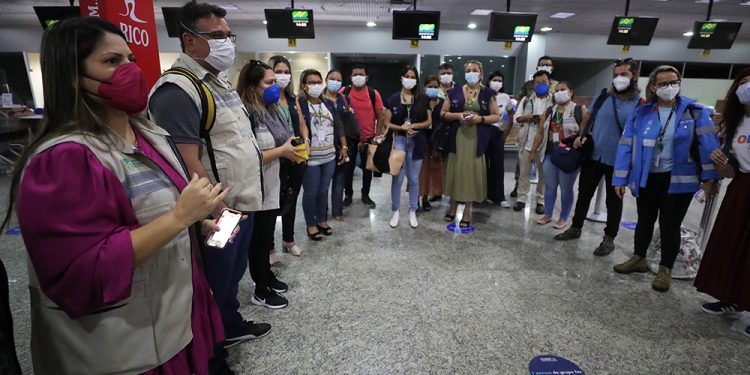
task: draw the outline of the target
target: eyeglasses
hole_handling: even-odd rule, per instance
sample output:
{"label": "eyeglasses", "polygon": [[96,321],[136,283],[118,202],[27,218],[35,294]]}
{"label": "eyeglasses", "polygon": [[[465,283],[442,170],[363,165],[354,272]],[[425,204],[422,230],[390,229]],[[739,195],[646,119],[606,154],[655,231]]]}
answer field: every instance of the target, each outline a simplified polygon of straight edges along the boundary
{"label": "eyeglasses", "polygon": [[615,60],[614,64],[617,66],[620,65],[624,64],[628,64],[634,61],[634,59],[630,58],[624,58],[626,59],[621,59]]}
{"label": "eyeglasses", "polygon": [[672,81],[668,81],[658,82],[654,84],[659,88],[663,88],[669,86],[679,86],[681,82],[681,80],[676,80]]}
{"label": "eyeglasses", "polygon": [[221,31],[203,32],[198,32],[194,31],[190,30],[197,35],[202,36],[206,36],[210,39],[219,40],[224,40],[228,39],[233,43],[237,42],[236,41],[237,36],[235,34],[229,33],[225,33]]}

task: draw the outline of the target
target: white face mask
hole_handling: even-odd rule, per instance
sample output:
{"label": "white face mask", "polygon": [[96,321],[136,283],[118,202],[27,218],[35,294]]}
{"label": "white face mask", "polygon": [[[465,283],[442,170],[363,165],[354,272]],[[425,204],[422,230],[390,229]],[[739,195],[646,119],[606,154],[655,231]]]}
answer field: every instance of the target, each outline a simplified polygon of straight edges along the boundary
{"label": "white face mask", "polygon": [[551,74],[552,73],[553,67],[551,66],[538,66],[537,69],[537,71],[545,71]]}
{"label": "white face mask", "polygon": [[312,84],[307,86],[307,92],[310,97],[317,98],[322,94],[325,88],[326,87],[322,84]]}
{"label": "white face mask", "polygon": [[207,39],[210,49],[209,55],[205,58],[205,62],[217,70],[221,72],[228,70],[234,63],[235,57],[235,44],[228,38],[224,39]]}
{"label": "white face mask", "polygon": [[448,85],[452,83],[453,81],[453,75],[451,74],[444,74],[440,76],[440,82],[444,85]]}
{"label": "white face mask", "polygon": [[284,89],[288,86],[291,81],[291,75],[289,74],[274,74],[277,85],[282,89]]}
{"label": "white face mask", "polygon": [[568,102],[571,98],[570,94],[568,90],[562,90],[564,91],[559,91],[554,94],[554,98],[557,103],[560,104],[564,104]]}
{"label": "white face mask", "polygon": [[356,75],[358,76],[352,76],[352,82],[354,86],[359,87],[363,87],[366,83],[366,76]]}
{"label": "white face mask", "polygon": [[669,85],[665,87],[661,87],[656,90],[656,95],[661,99],[665,101],[670,101],[674,99],[678,94],[680,90],[680,85]]}
{"label": "white face mask", "polygon": [[416,79],[414,79],[402,77],[401,79],[402,85],[405,89],[409,90],[413,89],[416,85],[417,83]]}
{"label": "white face mask", "polygon": [[616,91],[621,92],[625,90],[630,87],[632,81],[628,78],[623,76],[618,76],[613,79],[613,85],[616,90]]}
{"label": "white face mask", "polygon": [[750,81],[739,86],[735,92],[741,104],[746,105],[750,105]]}
{"label": "white face mask", "polygon": [[495,81],[490,81],[489,86],[490,84],[490,88],[496,92],[498,92],[502,89],[503,85],[503,82]]}

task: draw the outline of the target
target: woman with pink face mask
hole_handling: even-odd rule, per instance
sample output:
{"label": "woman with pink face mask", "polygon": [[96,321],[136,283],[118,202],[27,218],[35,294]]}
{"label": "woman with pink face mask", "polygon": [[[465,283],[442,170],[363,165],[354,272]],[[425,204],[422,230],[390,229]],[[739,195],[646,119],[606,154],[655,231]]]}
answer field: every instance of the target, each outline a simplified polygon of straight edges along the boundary
{"label": "woman with pink face mask", "polygon": [[207,374],[213,346],[223,340],[223,325],[209,287],[192,254],[198,247],[197,230],[207,233],[218,228],[215,222],[204,220],[232,189],[210,184],[209,179],[188,176],[167,133],[142,117],[148,94],[145,78],[119,28],[97,17],[70,18],[51,27],[44,33],[41,55],[45,105],[44,122],[37,136],[20,159],[12,181],[10,207],[4,224],[9,223],[14,203],[28,254],[32,331],[31,348],[34,370],[37,374],[81,373],[94,374],[114,373]]}

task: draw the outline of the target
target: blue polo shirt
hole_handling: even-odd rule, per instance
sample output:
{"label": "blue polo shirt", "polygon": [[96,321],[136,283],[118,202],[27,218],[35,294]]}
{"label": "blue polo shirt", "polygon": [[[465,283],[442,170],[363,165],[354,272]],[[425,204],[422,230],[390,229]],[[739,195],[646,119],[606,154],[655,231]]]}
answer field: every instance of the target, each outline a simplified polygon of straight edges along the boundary
{"label": "blue polo shirt", "polygon": [[592,159],[608,166],[614,166],[620,137],[627,121],[640,101],[640,96],[635,96],[628,100],[621,100],[615,96],[615,102],[617,106],[617,113],[623,130],[619,128],[615,117],[613,103],[612,99],[608,97],[603,103],[596,116],[592,135],[595,145],[592,155]]}

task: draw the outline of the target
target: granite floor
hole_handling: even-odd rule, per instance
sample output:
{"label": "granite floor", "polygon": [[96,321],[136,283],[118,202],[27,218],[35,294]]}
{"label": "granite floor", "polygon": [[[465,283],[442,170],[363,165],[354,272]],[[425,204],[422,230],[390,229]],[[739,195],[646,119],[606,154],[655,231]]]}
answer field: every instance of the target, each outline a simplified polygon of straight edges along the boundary
{"label": "granite floor", "polygon": [[[344,222],[330,222],[336,233],[319,244],[306,240],[301,212],[297,224],[298,240],[306,254],[301,258],[279,253],[283,264],[275,268],[279,278],[289,283],[289,308],[274,311],[249,304],[253,288],[248,276],[241,286],[242,314],[248,319],[270,323],[274,326],[269,336],[231,348],[230,362],[238,374],[525,374],[532,357],[551,353],[574,361],[588,374],[747,374],[750,367],[750,340],[739,332],[750,318],[733,319],[712,317],[698,310],[701,303],[712,299],[696,292],[689,281],[675,281],[672,290],[663,294],[650,290],[651,274],[628,276],[615,274],[610,267],[631,255],[633,232],[622,227],[614,254],[601,259],[591,255],[601,238],[602,224],[587,222],[581,240],[563,243],[551,240],[556,230],[534,224],[535,215],[527,210],[521,213],[496,207],[478,205],[474,214],[475,233],[467,235],[451,234],[442,220],[448,201],[439,202],[432,212],[419,214],[420,226],[416,230],[408,227],[405,192],[400,227],[390,229],[390,176],[374,179],[372,196],[379,206],[371,211],[360,202],[358,191]],[[0,246],[8,272],[19,356],[26,373],[30,373],[28,299],[22,241],[19,236],[2,236]],[[702,205],[694,202],[684,224],[697,229]],[[635,221],[634,199],[627,198],[623,221]],[[512,187],[512,175],[506,174],[506,186]],[[0,180],[3,191],[7,191],[7,178]],[[357,177],[355,191],[362,184]],[[276,234],[280,242],[280,224]]]}

